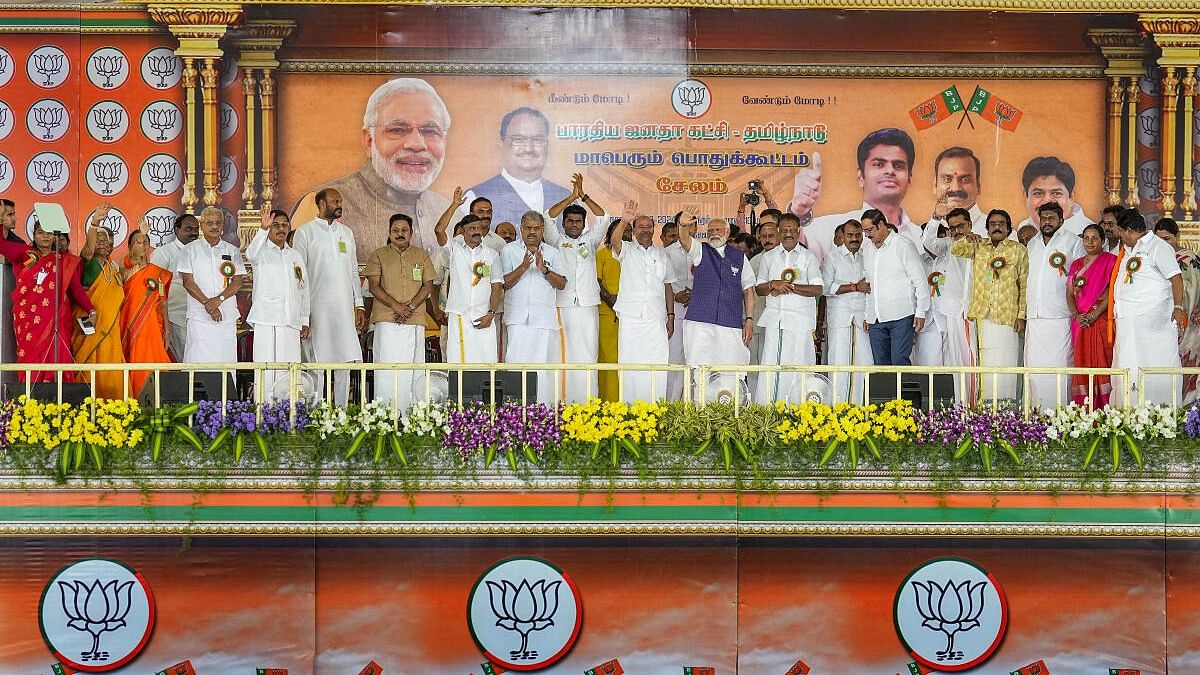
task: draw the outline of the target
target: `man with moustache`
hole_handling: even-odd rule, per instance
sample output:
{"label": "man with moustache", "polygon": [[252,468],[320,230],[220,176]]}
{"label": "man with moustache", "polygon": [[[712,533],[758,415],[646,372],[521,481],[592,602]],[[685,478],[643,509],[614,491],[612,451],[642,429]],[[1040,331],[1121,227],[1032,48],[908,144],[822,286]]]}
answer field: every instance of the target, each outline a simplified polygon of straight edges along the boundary
{"label": "man with moustache", "polygon": [[813,153],[812,167],[797,172],[793,195],[788,210],[799,217],[805,226],[802,237],[811,252],[821,260],[832,249],[835,228],[848,220],[860,220],[864,211],[872,209],[881,211],[886,221],[895,225],[899,233],[918,246],[921,239],[921,229],[903,209],[902,203],[911,185],[911,172],[915,162],[915,149],[912,139],[905,131],[895,128],[884,128],[872,132],[862,139],[857,149],[857,181],[863,192],[863,208],[843,213],[812,218],[812,210],[821,193],[821,159],[819,153]]}
{"label": "man with moustache", "polygon": [[449,244],[448,270],[444,278],[435,279],[435,285],[450,284],[446,293],[447,337],[444,350],[445,360],[450,363],[495,363],[498,359],[498,343],[495,319],[500,302],[504,279],[497,253],[482,243],[487,228],[481,220],[473,220],[463,228],[463,241],[455,240]]}
{"label": "man with moustache", "polygon": [[1086,215],[1079,204],[1074,201],[1074,191],[1076,184],[1076,175],[1071,165],[1054,156],[1034,157],[1027,163],[1022,175],[1022,182],[1028,216],[1016,228],[1019,238],[1027,228],[1033,228],[1030,237],[1035,236],[1040,226],[1040,218],[1038,212],[1042,205],[1051,202],[1057,203],[1062,211],[1064,220],[1061,227],[1077,237],[1081,235],[1084,227],[1092,222]]}
{"label": "man with moustache", "polygon": [[[506,244],[515,240],[515,233],[512,239],[506,239],[491,231],[491,227],[493,210],[491,202],[487,198],[477,197],[470,201],[470,206],[468,212],[462,212],[461,207],[465,204],[467,199],[462,187],[458,186],[455,190],[448,206],[435,225],[435,233],[439,246],[445,246],[446,238],[445,233],[451,220],[458,214],[457,222],[461,223],[467,214],[478,218],[490,229],[482,242],[500,253]],[[461,239],[461,232],[456,231],[454,237]]]}
{"label": "man with moustache", "polygon": [[[264,224],[247,248],[246,253],[254,271],[253,301],[246,320],[253,328],[253,359],[259,363],[299,363],[301,359],[301,342],[309,337],[310,285],[306,266],[300,254],[286,242],[291,229],[287,214],[276,210]],[[263,372],[261,386],[264,397],[270,399],[286,399],[289,395],[289,378],[287,370],[269,370]]]}
{"label": "man with moustache", "polygon": [[237,321],[240,317],[236,296],[242,285],[246,271],[242,255],[237,247],[222,239],[224,228],[224,214],[217,207],[207,207],[201,212],[200,225],[202,235],[185,247],[178,266],[183,286],[188,292],[187,327],[187,340],[183,355],[184,361],[191,363],[229,363],[238,361],[236,337]]}
{"label": "man with moustache", "polygon": [[[868,285],[862,259],[863,228],[859,221],[849,220],[839,227],[844,242],[831,251],[822,264],[822,279],[825,285],[827,346],[826,361],[828,365],[870,366],[874,363],[865,320]],[[857,372],[851,376],[845,373],[833,373],[832,378],[834,401],[861,404],[865,402],[865,375]]]}
{"label": "man with moustache", "polygon": [[[780,245],[780,233],[779,224],[782,213],[776,209],[768,208],[760,215],[758,228],[755,234],[762,250],[748,259],[751,269],[757,279],[761,279],[760,268],[765,255]],[[755,293],[753,314],[754,332],[749,346],[751,363],[760,365],[765,333],[765,328],[759,323],[766,305],[765,298]],[[748,374],[748,386],[751,391],[757,391],[758,372]]]}
{"label": "man with moustache", "polygon": [[[687,256],[679,242],[679,219],[683,212],[678,212],[672,221],[663,225],[660,237],[663,247],[663,252],[668,262],[673,280],[674,310],[676,322],[682,322],[686,317],[687,306],[691,296],[692,272]],[[683,345],[683,331],[679,330],[672,333],[668,341],[669,353],[669,364],[682,365],[686,363]],[[678,400],[683,396],[683,372],[672,371],[667,376],[667,389],[666,396],[668,400]]]}
{"label": "man with moustache", "polygon": [[[604,210],[584,192],[582,174],[573,174],[571,194],[551,207],[544,221],[551,224],[561,214],[563,229],[562,234],[553,226],[543,228],[546,243],[557,248],[562,260],[562,272],[566,282],[564,287],[556,292],[557,313],[560,325],[557,354],[561,363],[596,363],[598,359],[599,337],[599,321],[598,310],[601,300],[596,265],[596,253],[605,243],[608,219]],[[599,394],[596,371],[563,371],[560,377],[560,386],[565,402],[583,402]],[[588,223],[587,210],[576,201],[582,201],[596,218]]]}
{"label": "man with moustache", "polygon": [[173,225],[174,239],[156,248],[151,255],[150,262],[155,265],[170,272],[172,276],[167,299],[167,310],[170,333],[170,343],[168,347],[174,360],[182,360],[186,344],[188,303],[188,293],[184,287],[179,273],[179,266],[185,246],[196,240],[199,235],[199,222],[193,214],[180,214],[175,220]]}
{"label": "man with moustache", "polygon": [[1126,208],[1119,205],[1111,205],[1104,208],[1100,218],[1099,223],[1105,235],[1105,239],[1103,250],[1114,254],[1115,255],[1121,250],[1122,244],[1120,233],[1117,229],[1117,221],[1120,215]]}
{"label": "man with moustache", "polygon": [[[928,280],[931,303],[932,333],[928,321],[925,332],[935,339],[936,362],[921,352],[921,338],[918,338],[918,357],[922,365],[976,366],[974,354],[975,334],[973,323],[965,319],[972,278],[970,261],[953,255],[950,251],[952,243],[967,232],[973,232],[971,211],[960,207],[947,212],[945,230],[935,227],[933,221],[927,224],[924,235],[924,248],[931,259]],[[974,378],[955,374],[954,380],[957,400],[967,402],[973,401],[975,394],[971,386]]]}
{"label": "man with moustache", "polygon": [[[412,245],[412,218],[405,214],[394,214],[390,220],[388,245],[371,252],[364,273],[374,300],[370,320],[374,328],[373,359],[375,363],[425,363],[425,301],[432,293],[434,275],[432,262],[425,250]],[[403,413],[409,410],[424,378],[424,372],[413,370],[375,370],[374,375],[374,400],[394,402],[399,412]]]}
{"label": "man with moustache", "polygon": [[925,271],[917,247],[904,235],[896,233],[881,211],[871,208],[862,214],[864,230],[871,243],[864,247],[863,263],[866,277],[868,297],[865,317],[875,365],[911,365],[911,357],[915,334],[923,329],[930,304],[927,289]]}
{"label": "man with moustache", "polygon": [[[647,215],[637,215],[637,203],[631,200],[626,202],[620,221],[610,235],[609,246],[615,259],[621,264],[618,296],[613,308],[619,320],[618,335],[618,363],[653,364],[667,364],[669,356],[668,339],[674,331],[674,294],[671,283],[673,279],[671,268],[662,249],[653,245],[655,227],[653,219]],[[664,373],[651,371],[621,371],[620,378],[623,401],[659,401],[665,390],[666,378]],[[632,223],[634,241],[624,242],[624,236]],[[684,229],[685,223],[680,222],[680,230]]]}
{"label": "man with moustache", "polygon": [[[816,327],[817,301],[824,289],[820,265],[814,256],[798,241],[800,228],[799,219],[789,212],[780,218],[778,227],[781,243],[758,256],[761,260],[755,276],[757,281],[755,291],[758,296],[766,298],[765,308],[758,324],[765,329],[760,365],[814,365],[816,360],[814,334]],[[758,377],[755,401],[767,404],[780,400],[797,400],[790,396],[796,385],[802,384],[803,377],[800,373],[764,372]]]}
{"label": "man with moustache", "polygon": [[568,195],[571,191],[542,177],[548,158],[550,123],[543,113],[535,109],[522,106],[511,111],[502,118],[499,129],[501,144],[502,168],[500,173],[473,187],[464,195],[467,201],[482,197],[491,201],[494,222],[517,222],[526,211],[533,210],[543,213]]}
{"label": "man with moustache", "polygon": [[[1061,206],[1056,201],[1048,201],[1038,208],[1040,231],[1027,245],[1029,266],[1024,357],[1026,367],[1071,367],[1074,362],[1070,325],[1073,314],[1067,302],[1068,271],[1072,262],[1085,254],[1080,237],[1067,231],[1063,223]],[[1051,375],[1029,375],[1029,381],[1031,403],[1040,408],[1051,408],[1070,401],[1070,378]]]}
{"label": "man with moustache", "polygon": [[[369,98],[364,112],[361,141],[367,160],[356,172],[325,184],[342,194],[344,213],[342,222],[358,242],[377,242],[383,238],[383,224],[395,213],[413,214],[415,221],[412,243],[432,253],[436,251],[433,231],[437,219],[445,210],[448,203],[445,198],[429,190],[442,168],[451,118],[443,101],[430,84],[420,78],[395,78],[378,87]],[[311,216],[311,209],[301,206],[294,215],[294,220],[302,222]],[[366,246],[358,255],[357,263],[364,263],[370,250]],[[312,193],[300,201],[305,206]]]}
{"label": "man with moustache", "polygon": [[928,223],[935,223],[940,227],[946,227],[949,211],[960,208],[967,210],[971,221],[972,231],[982,236],[987,235],[986,215],[977,204],[981,188],[981,167],[980,162],[971,149],[960,146],[953,146],[943,150],[934,160],[934,183],[933,192],[936,203]]}
{"label": "man with moustache", "polygon": [[[983,367],[1011,367],[1019,365],[1020,343],[1019,334],[1025,330],[1026,286],[1029,271],[1028,254],[1024,246],[1010,239],[1012,229],[1010,216],[1003,210],[994,209],[988,213],[988,240],[965,230],[951,246],[951,254],[972,261],[972,283],[967,318],[975,322],[978,349],[977,362]],[[1012,375],[988,375],[977,385],[981,399],[1015,399],[1017,390],[1017,377]]]}
{"label": "man with moustache", "polygon": [[[315,200],[319,213],[318,217],[300,226],[294,234],[293,246],[304,260],[311,279],[310,333],[313,359],[321,363],[350,363],[362,361],[362,349],[358,333],[366,327],[366,315],[358,272],[356,238],[352,230],[338,220],[342,217],[342,196],[336,188],[326,188],[317,193]],[[349,401],[350,370],[333,370],[333,403],[344,407]],[[318,389],[324,396],[325,388],[321,372]]]}
{"label": "man with moustache", "polygon": [[[531,210],[523,214],[521,220],[521,239],[505,246],[500,257],[505,289],[503,318],[506,334],[505,361],[513,363],[544,363],[560,360],[560,326],[556,292],[565,288],[564,266],[559,249],[544,242],[545,215]],[[556,402],[554,375],[551,371],[537,371],[537,401],[550,405]]]}
{"label": "man with moustache", "polygon": [[[693,291],[687,317],[683,324],[685,361],[692,369],[704,365],[748,365],[750,357],[749,345],[753,332],[753,314],[756,279],[744,254],[728,243],[729,227],[725,219],[713,218],[707,224],[708,241],[702,244],[693,238],[691,226],[697,222],[698,210],[693,206],[688,206],[680,219],[680,243],[693,270]],[[715,379],[729,383],[720,387],[734,392],[733,379],[741,380],[742,376],[722,373]]]}

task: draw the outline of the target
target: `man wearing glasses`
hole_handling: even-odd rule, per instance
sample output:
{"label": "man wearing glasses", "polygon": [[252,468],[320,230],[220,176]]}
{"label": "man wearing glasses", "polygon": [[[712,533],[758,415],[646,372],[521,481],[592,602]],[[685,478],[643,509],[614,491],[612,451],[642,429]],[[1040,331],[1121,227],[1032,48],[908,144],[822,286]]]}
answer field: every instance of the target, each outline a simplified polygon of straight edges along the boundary
{"label": "man wearing glasses", "polygon": [[[371,251],[387,243],[389,218],[394,213],[414,214],[411,243],[433,253],[439,249],[434,234],[435,223],[450,203],[446,198],[429,190],[441,171],[451,119],[445,104],[430,84],[420,78],[395,78],[378,87],[369,98],[365,110],[360,139],[367,159],[358,171],[321,186],[337,190],[343,197],[341,222],[349,228],[359,243],[357,261],[362,265]],[[316,203],[314,191],[304,198],[293,217],[293,222],[307,222],[316,215],[310,205]]]}
{"label": "man wearing glasses", "polygon": [[[467,205],[479,197],[487,198],[492,204],[492,223],[519,222],[523,214],[530,210],[544,213],[572,192],[567,188],[542,178],[542,174],[547,162],[550,133],[550,122],[542,112],[528,107],[519,107],[509,112],[502,118],[499,129],[501,142],[502,168],[500,173],[475,186],[462,197]],[[464,208],[451,219],[456,221],[466,213]]]}

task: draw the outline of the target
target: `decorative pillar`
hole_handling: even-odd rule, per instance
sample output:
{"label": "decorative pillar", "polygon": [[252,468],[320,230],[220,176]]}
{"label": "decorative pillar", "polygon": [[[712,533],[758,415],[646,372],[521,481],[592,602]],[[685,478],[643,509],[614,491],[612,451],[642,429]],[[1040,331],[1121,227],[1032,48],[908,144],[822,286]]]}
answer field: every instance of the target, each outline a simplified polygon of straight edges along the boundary
{"label": "decorative pillar", "polygon": [[1196,69],[1200,62],[1200,16],[1193,14],[1142,14],[1137,17],[1143,30],[1152,37],[1160,52],[1157,62],[1163,73],[1162,89],[1161,152],[1163,204],[1163,215],[1173,217],[1182,211],[1181,233],[1186,233],[1186,238],[1195,239],[1200,233],[1200,224],[1193,221],[1196,211],[1195,188],[1193,172],[1195,166],[1194,129],[1192,118],[1197,87]]}
{"label": "decorative pillar", "polygon": [[[152,18],[167,28],[180,42],[174,53],[182,59],[184,66],[182,81],[187,109],[184,121],[186,140],[184,163],[187,172],[182,205],[185,211],[192,212],[199,202],[206,206],[218,204],[219,146],[217,85],[219,80],[218,63],[223,53],[219,44],[229,28],[239,21],[242,9],[237,5],[152,5],[148,9]],[[197,83],[200,89],[199,104],[197,104]]]}
{"label": "decorative pillar", "polygon": [[1181,134],[1182,138],[1181,149],[1183,173],[1183,201],[1181,205],[1184,212],[1184,219],[1192,222],[1196,208],[1194,174],[1193,168],[1195,163],[1194,140],[1194,123],[1193,119],[1194,101],[1197,91],[1197,66],[1189,66],[1184,68],[1185,75],[1181,83],[1182,89],[1184,109],[1182,117],[1183,126]]}
{"label": "decorative pillar", "polygon": [[1107,62],[1105,73],[1108,79],[1108,100],[1106,136],[1107,144],[1105,175],[1106,202],[1110,205],[1125,204],[1136,207],[1138,201],[1136,179],[1136,128],[1138,89],[1138,80],[1146,73],[1145,60],[1148,55],[1142,35],[1134,29],[1093,29],[1088,31],[1088,36],[1094,45],[1099,48]]}
{"label": "decorative pillar", "polygon": [[262,212],[272,210],[277,174],[275,160],[275,81],[273,75],[279,65],[276,55],[285,40],[295,32],[294,21],[279,20],[247,19],[235,40],[238,56],[237,64],[244,72],[243,88],[246,98],[246,171],[245,186],[242,196],[243,206],[239,213],[239,229],[258,228],[261,222]]}
{"label": "decorative pillar", "polygon": [[1161,152],[1161,183],[1163,216],[1173,216],[1177,204],[1175,179],[1177,108],[1179,82],[1178,68],[1168,66],[1163,69],[1162,89]]}

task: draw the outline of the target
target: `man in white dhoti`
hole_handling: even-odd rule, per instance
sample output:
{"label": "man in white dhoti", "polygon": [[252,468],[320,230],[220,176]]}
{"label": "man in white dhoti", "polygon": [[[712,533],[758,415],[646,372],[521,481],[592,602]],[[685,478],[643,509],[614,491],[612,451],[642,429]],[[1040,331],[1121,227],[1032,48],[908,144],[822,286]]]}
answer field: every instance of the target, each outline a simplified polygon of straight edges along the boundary
{"label": "man in white dhoti", "polygon": [[[766,254],[780,245],[779,221],[783,214],[776,209],[766,209],[759,217],[758,226],[754,234],[761,247],[761,252],[749,258],[749,265],[757,280],[761,280],[760,265]],[[766,303],[764,298],[756,294],[753,315],[754,330],[749,347],[751,364],[762,364],[762,354],[765,329],[760,322]],[[756,391],[759,373],[753,372],[747,376],[747,385],[751,392]]]}
{"label": "man in white dhoti", "polygon": [[[1040,233],[1027,243],[1029,263],[1024,361],[1026,367],[1045,367],[1068,368],[1074,364],[1070,323],[1072,314],[1066,300],[1069,265],[1084,254],[1081,238],[1064,227],[1062,208],[1056,201],[1048,201],[1038,208]],[[1030,404],[1039,408],[1050,408],[1070,402],[1070,375],[1030,375],[1028,379]]]}
{"label": "man in white dhoti", "polygon": [[[975,338],[974,323],[966,319],[966,310],[970,297],[971,261],[953,255],[950,251],[951,242],[969,232],[974,232],[971,212],[964,208],[956,208],[947,213],[945,232],[940,234],[933,226],[933,221],[927,224],[924,239],[925,252],[933,258],[928,279],[931,299],[931,315],[941,342],[939,346],[940,366],[976,366],[974,351]],[[975,376],[959,373],[954,376],[956,398],[961,402],[973,402],[977,395],[973,385],[976,380]]]}
{"label": "man in white dhoti", "polygon": [[[865,317],[868,285],[866,281],[861,252],[863,229],[857,220],[848,220],[841,228],[843,243],[835,247],[826,257],[822,267],[822,279],[825,285],[827,347],[826,364],[833,365],[871,366],[874,361],[864,321]],[[834,402],[865,403],[866,378],[864,373],[833,373],[831,377]]]}
{"label": "man in white dhoti", "polygon": [[[388,245],[373,251],[368,258],[364,274],[374,300],[370,320],[374,329],[373,360],[376,364],[389,363],[417,364],[425,362],[426,300],[432,292],[434,275],[432,261],[425,250],[412,244],[412,218],[404,214],[394,214],[390,219]],[[398,412],[407,412],[415,401],[424,397],[425,372],[414,370],[374,370],[374,400],[394,403]]]}
{"label": "man in white dhoti", "polygon": [[[564,348],[558,312],[556,291],[565,288],[566,280],[563,274],[563,262],[559,250],[544,241],[545,218],[541,212],[529,210],[522,215],[520,227],[522,238],[505,246],[501,254],[501,264],[504,275],[504,324],[507,331],[505,361],[511,363],[539,363],[558,362]],[[564,393],[556,386],[555,372],[541,370],[537,372],[537,401],[546,404],[556,403]]]}
{"label": "man in white dhoti", "polygon": [[189,294],[183,286],[178,266],[183,256],[184,247],[197,239],[199,235],[199,222],[193,214],[182,214],[174,220],[174,239],[154,249],[149,262],[171,272],[172,277],[168,292],[167,307],[168,321],[170,325],[170,341],[169,348],[175,360],[183,360],[186,342],[186,330]]}
{"label": "man in white dhoti", "polygon": [[1140,368],[1180,368],[1181,362],[1178,346],[1178,332],[1186,328],[1188,319],[1184,307],[1183,277],[1171,245],[1149,232],[1143,216],[1135,209],[1127,209],[1118,218],[1116,227],[1126,249],[1111,290],[1114,294],[1113,313],[1115,317],[1114,367],[1130,369],[1132,400],[1122,401],[1124,387],[1114,382],[1112,401],[1116,405],[1138,405],[1142,403],[1178,404],[1182,394],[1182,375],[1146,375],[1141,383]]}
{"label": "man in white dhoti", "polygon": [[[967,317],[975,323],[977,362],[983,367],[1012,367],[1020,365],[1020,333],[1025,330],[1026,288],[1028,273],[1028,255],[1025,246],[1008,238],[1012,230],[1010,217],[1006,211],[995,209],[988,213],[989,238],[985,240],[972,232],[965,232],[951,246],[952,254],[972,261],[972,281]],[[985,375],[978,384],[981,400],[1015,399],[1018,381],[1016,375]]]}
{"label": "man in white dhoti", "polygon": [[[254,279],[251,308],[246,319],[253,328],[253,358],[256,363],[299,363],[301,359],[301,340],[308,338],[310,304],[308,275],[303,259],[286,241],[290,232],[290,220],[285,212],[276,210],[270,213],[271,220],[265,223],[247,248],[246,255],[252,264]],[[261,388],[265,399],[283,399],[291,397],[288,370],[267,370],[262,373]]]}
{"label": "man in white dhoti", "polygon": [[246,271],[242,255],[238,248],[220,238],[224,229],[224,214],[217,207],[206,207],[201,214],[199,222],[202,235],[185,247],[178,265],[184,287],[188,292],[187,335],[183,358],[188,363],[232,363],[238,360],[236,337],[237,320],[240,316],[236,296],[242,285]]}
{"label": "man in white dhoti", "polygon": [[[609,245],[614,257],[621,265],[618,297],[613,309],[618,318],[618,363],[647,364],[667,364],[669,356],[668,339],[674,331],[674,298],[671,270],[663,250],[653,245],[655,227],[652,217],[637,214],[637,202],[627,201],[620,222],[610,236]],[[652,371],[621,371],[619,375],[621,397],[625,402],[656,401],[664,396],[666,381],[665,373]],[[624,242],[622,237],[632,223],[634,235],[633,242]]]}
{"label": "man in white dhoti", "polygon": [[[365,328],[366,320],[361,284],[358,273],[356,243],[352,231],[338,221],[342,212],[340,192],[331,188],[317,192],[316,199],[319,215],[296,230],[293,240],[294,249],[304,258],[311,282],[310,337],[313,356],[318,363],[349,363],[363,361],[359,332]],[[350,370],[333,370],[333,403],[344,407],[349,401]],[[323,370],[318,376],[318,395],[326,396]]]}
{"label": "man in white dhoti", "polygon": [[[750,355],[748,346],[752,337],[755,276],[742,252],[728,244],[729,227],[725,219],[715,218],[707,223],[708,243],[702,243],[692,238],[691,227],[697,220],[697,210],[690,205],[680,218],[680,243],[693,269],[693,292],[686,320],[683,325],[685,360],[694,369],[704,365],[748,365]],[[745,373],[714,373],[710,382],[702,383],[697,380],[697,392],[715,393],[718,399],[727,393],[736,397]]]}
{"label": "man in white dhoti", "polygon": [[464,226],[463,241],[453,241],[448,247],[448,265],[445,277],[435,278],[434,285],[450,284],[446,295],[447,335],[444,357],[447,363],[494,363],[498,361],[497,328],[494,322],[501,301],[503,281],[499,257],[496,252],[482,243],[487,227],[482,221],[476,220]]}
{"label": "man in white dhoti", "polygon": [[[673,310],[675,314],[675,322],[682,322],[686,317],[687,306],[691,298],[692,273],[689,261],[679,242],[678,213],[674,221],[664,224],[660,236],[663,246],[663,251],[671,271],[674,300]],[[669,355],[669,363],[676,365],[684,365],[683,334],[680,330],[672,333],[668,341]],[[667,375],[667,387],[666,396],[668,400],[680,400],[683,392],[683,372],[673,371]]]}
{"label": "man in white dhoti", "polygon": [[[543,230],[548,245],[557,247],[562,261],[565,286],[555,294],[560,330],[559,341],[562,347],[558,350],[560,363],[596,364],[598,360],[599,338],[598,311],[600,296],[596,265],[596,251],[605,245],[608,220],[603,209],[584,192],[582,174],[574,174],[571,194],[550,208],[545,221],[551,225]],[[559,387],[566,403],[581,402],[599,395],[596,371],[561,371],[558,375]],[[592,212],[596,219],[587,223],[587,211],[576,201],[582,201]],[[552,224],[561,213],[563,234]]]}
{"label": "man in white dhoti", "polygon": [[[788,212],[780,217],[778,226],[781,244],[761,255],[756,277],[755,294],[766,298],[762,316],[757,323],[765,329],[760,364],[765,365],[814,365],[816,359],[814,339],[816,320],[817,299],[824,290],[820,266],[814,255],[798,242],[800,229],[799,218]],[[777,400],[800,402],[803,398],[804,375],[800,373],[762,372],[758,379],[755,400],[760,403],[772,403]]]}

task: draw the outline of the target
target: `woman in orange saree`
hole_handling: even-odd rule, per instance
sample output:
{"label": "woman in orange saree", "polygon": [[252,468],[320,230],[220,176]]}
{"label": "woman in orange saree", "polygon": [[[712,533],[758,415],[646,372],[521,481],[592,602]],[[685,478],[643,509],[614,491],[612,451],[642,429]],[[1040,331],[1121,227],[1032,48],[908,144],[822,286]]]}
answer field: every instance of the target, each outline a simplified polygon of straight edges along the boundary
{"label": "woman in orange saree", "polygon": [[[74,350],[76,362],[80,364],[120,364],[125,362],[123,345],[119,322],[124,296],[122,277],[119,267],[110,258],[113,248],[113,231],[97,226],[94,222],[88,226],[85,243],[79,255],[83,262],[81,280],[96,311],[93,333],[88,334],[75,325]],[[85,382],[94,382],[94,396],[106,399],[124,399],[137,394],[136,390],[125,391],[125,374],[117,369],[91,372],[84,371],[81,378]]]}
{"label": "woman in orange saree", "polygon": [[[124,280],[125,303],[122,308],[120,325],[125,341],[127,363],[171,363],[172,359],[165,346],[169,343],[166,307],[167,294],[172,276],[169,271],[149,262],[150,250],[148,235],[140,229],[131,234],[128,256],[125,261]],[[149,371],[130,371],[131,396],[138,396],[149,375]]]}

